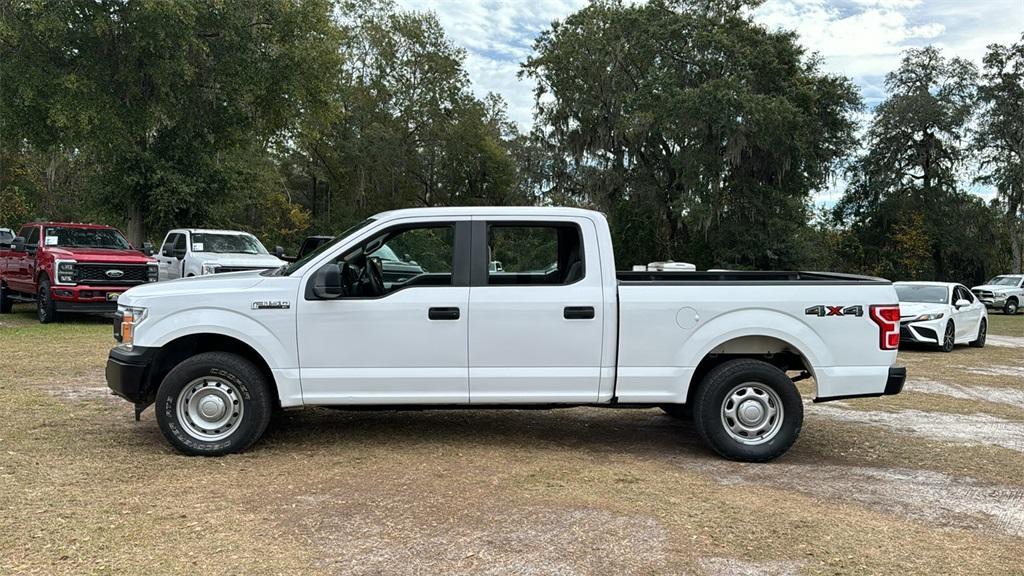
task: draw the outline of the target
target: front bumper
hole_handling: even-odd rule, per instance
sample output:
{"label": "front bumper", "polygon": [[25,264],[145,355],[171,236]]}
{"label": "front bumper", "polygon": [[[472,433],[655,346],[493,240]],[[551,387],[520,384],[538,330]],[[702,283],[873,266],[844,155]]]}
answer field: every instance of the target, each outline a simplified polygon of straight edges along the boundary
{"label": "front bumper", "polygon": [[1001,309],[1006,305],[1007,299],[1006,297],[998,298],[980,298],[979,296],[978,300],[988,308],[992,308]]}
{"label": "front bumper", "polygon": [[940,334],[944,334],[946,318],[936,320],[900,323],[900,344],[907,343],[939,344]]}
{"label": "front bumper", "polygon": [[817,403],[857,398],[879,397],[885,395],[895,395],[902,392],[907,375],[907,371],[905,367],[894,367],[889,367],[887,378],[884,389],[880,392],[874,392],[859,394],[850,394],[846,395],[814,398],[814,402]]}
{"label": "front bumper", "polygon": [[116,346],[110,351],[106,367],[106,378],[108,386],[114,394],[138,405],[146,405],[149,401],[149,382],[150,370],[159,349],[135,346],[130,351]]}
{"label": "front bumper", "polygon": [[58,285],[51,286],[50,292],[57,311],[101,313],[109,313],[117,310],[117,300],[121,293],[128,290],[133,286],[94,286],[85,284],[73,285]]}

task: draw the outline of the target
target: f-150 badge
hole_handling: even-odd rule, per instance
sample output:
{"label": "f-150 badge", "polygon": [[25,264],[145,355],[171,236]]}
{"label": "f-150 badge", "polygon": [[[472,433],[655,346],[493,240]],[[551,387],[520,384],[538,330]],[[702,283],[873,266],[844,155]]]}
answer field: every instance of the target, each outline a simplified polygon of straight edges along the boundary
{"label": "f-150 badge", "polygon": [[252,310],[271,309],[290,309],[290,302],[286,301],[260,301],[258,302],[252,302]]}
{"label": "f-150 badge", "polygon": [[844,306],[819,305],[811,307],[805,309],[805,314],[810,315],[815,315],[820,317],[831,316],[863,316],[863,307],[859,305],[842,307]]}

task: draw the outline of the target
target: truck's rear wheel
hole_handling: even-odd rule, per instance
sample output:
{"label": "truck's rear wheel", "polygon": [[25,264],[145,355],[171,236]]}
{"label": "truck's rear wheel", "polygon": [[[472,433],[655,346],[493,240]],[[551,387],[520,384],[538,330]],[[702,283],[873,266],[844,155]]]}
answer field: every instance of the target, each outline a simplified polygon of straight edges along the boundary
{"label": "truck's rear wheel", "polygon": [[10,298],[8,293],[9,291],[4,285],[0,284],[0,314],[6,314],[12,312],[13,302]]}
{"label": "truck's rear wheel", "polygon": [[223,352],[207,352],[189,358],[171,370],[159,387],[156,400],[156,416],[162,433],[173,446],[185,454],[216,456],[243,451],[257,441],[267,427],[272,409],[267,379],[251,362],[237,355]]}
{"label": "truck's rear wheel", "polygon": [[729,459],[752,462],[762,462],[774,459],[787,451],[797,439],[802,426],[803,407],[799,392],[791,379],[781,370],[763,361],[752,359],[738,359],[725,362],[711,370],[700,384],[696,394],[694,410],[695,425],[704,441],[717,453]]}

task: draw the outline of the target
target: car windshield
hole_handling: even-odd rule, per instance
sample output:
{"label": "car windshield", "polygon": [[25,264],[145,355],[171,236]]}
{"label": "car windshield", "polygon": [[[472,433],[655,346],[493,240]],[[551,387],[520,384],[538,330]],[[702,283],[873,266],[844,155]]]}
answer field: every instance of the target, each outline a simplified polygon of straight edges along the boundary
{"label": "car windshield", "polygon": [[101,248],[121,250],[131,249],[130,244],[118,230],[110,228],[85,228],[54,226],[48,226],[44,228],[43,242],[44,246],[56,246],[76,248]]}
{"label": "car windshield", "polygon": [[317,249],[296,261],[266,273],[268,275],[281,275],[288,276],[325,251],[330,249],[338,243],[343,241],[354,233],[375,221],[371,218],[363,221],[347,229],[330,241],[323,244]]}
{"label": "car windshield", "polygon": [[898,296],[899,302],[936,303],[944,304],[948,303],[948,288],[943,286],[921,285],[896,285],[896,289]]}
{"label": "car windshield", "polygon": [[252,254],[269,254],[264,246],[253,236],[249,234],[214,233],[192,233],[192,252],[229,253]]}
{"label": "car windshield", "polygon": [[14,236],[12,231],[6,230],[0,230],[0,242],[5,243],[9,243],[13,240]]}
{"label": "car windshield", "polygon": [[1021,277],[1007,276],[998,276],[987,281],[986,284],[990,285],[1011,286],[1017,286],[1020,281],[1021,281]]}

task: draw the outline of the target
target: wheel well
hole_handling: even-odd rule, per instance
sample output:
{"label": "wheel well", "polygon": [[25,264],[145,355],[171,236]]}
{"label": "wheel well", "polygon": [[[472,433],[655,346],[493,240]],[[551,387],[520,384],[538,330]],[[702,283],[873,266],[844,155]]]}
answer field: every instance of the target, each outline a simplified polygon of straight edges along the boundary
{"label": "wheel well", "polygon": [[1019,302],[1018,297],[1014,295],[1009,297],[1008,300],[1011,300],[1015,302]]}
{"label": "wheel well", "polygon": [[746,358],[762,360],[784,371],[804,371],[813,376],[811,366],[797,348],[782,340],[772,337],[742,337],[731,340],[716,347],[700,361],[691,378],[687,393],[686,403],[690,404],[696,392],[707,373],[716,367],[731,360]]}
{"label": "wheel well", "polygon": [[215,351],[233,353],[245,358],[254,364],[265,376],[270,384],[270,392],[275,406],[280,407],[280,401],[274,376],[267,362],[256,350],[244,342],[235,338],[220,334],[203,333],[184,336],[172,341],[161,347],[152,364],[149,377],[148,402],[154,401],[159,386],[168,373],[182,361],[198,353]]}

